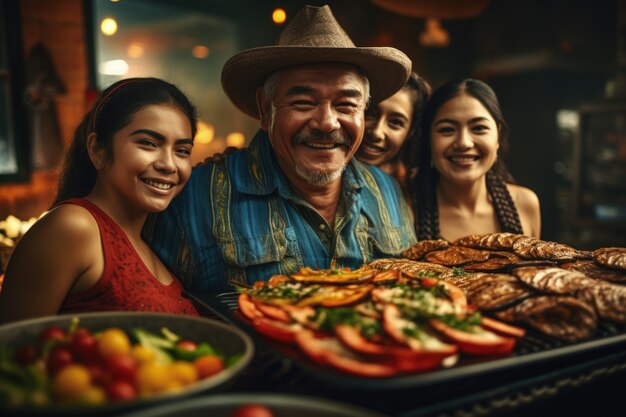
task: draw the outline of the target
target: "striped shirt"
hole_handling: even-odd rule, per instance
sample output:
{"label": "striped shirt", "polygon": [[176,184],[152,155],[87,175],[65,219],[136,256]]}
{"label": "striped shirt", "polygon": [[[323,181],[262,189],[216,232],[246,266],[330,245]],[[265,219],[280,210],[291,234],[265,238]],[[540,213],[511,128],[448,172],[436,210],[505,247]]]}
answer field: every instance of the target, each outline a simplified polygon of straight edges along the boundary
{"label": "striped shirt", "polygon": [[[358,267],[376,258],[397,256],[403,250],[415,243],[416,239],[406,203],[395,180],[377,168],[362,164],[353,158],[342,175],[342,203],[332,233],[332,243],[323,238],[322,216],[305,200],[292,192],[286,178],[278,166],[266,132],[259,131],[248,148],[227,156],[221,163],[205,164],[194,168],[188,184],[167,210],[153,218],[144,230],[144,237],[168,267],[180,278],[187,290],[202,299],[202,293],[214,294],[232,290],[231,281],[249,283],[268,279],[274,274],[291,274],[303,266],[329,268],[332,260],[339,266]],[[320,219],[319,230],[315,230],[315,218]]]}

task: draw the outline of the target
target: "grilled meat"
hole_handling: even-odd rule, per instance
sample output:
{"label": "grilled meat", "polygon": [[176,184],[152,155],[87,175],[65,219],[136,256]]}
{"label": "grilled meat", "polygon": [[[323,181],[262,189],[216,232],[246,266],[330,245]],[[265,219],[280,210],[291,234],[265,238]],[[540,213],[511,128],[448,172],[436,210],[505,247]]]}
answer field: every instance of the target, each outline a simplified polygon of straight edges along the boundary
{"label": "grilled meat", "polygon": [[581,289],[597,285],[598,281],[588,277],[582,273],[575,271],[569,271],[561,268],[553,267],[544,268],[540,267],[525,267],[513,269],[512,274],[528,285],[540,291],[554,294],[569,295],[576,295]]}
{"label": "grilled meat", "polygon": [[438,239],[436,240],[423,240],[419,242],[402,252],[401,256],[413,260],[420,260],[425,255],[433,251],[447,248],[450,246],[450,242],[442,239]]}
{"label": "grilled meat", "polygon": [[468,302],[482,311],[486,311],[507,306],[515,302],[519,301],[532,295],[531,289],[519,281],[516,277],[506,274],[469,274],[448,278],[446,279],[464,290],[467,295]]}
{"label": "grilled meat", "polygon": [[594,309],[585,303],[572,297],[543,295],[535,297],[528,298],[509,308],[494,313],[496,317],[502,320],[512,322],[523,322],[544,333],[557,338],[569,341],[574,341],[587,338],[592,335],[597,326],[597,317]]}
{"label": "grilled meat", "polygon": [[626,273],[620,271],[603,267],[593,261],[585,260],[570,262],[560,265],[560,267],[564,269],[578,271],[592,278],[606,281],[610,281],[620,283],[626,283]]}
{"label": "grilled meat", "polygon": [[593,251],[593,257],[594,261],[600,265],[605,266],[611,268],[622,270],[626,270],[626,248],[614,247],[608,248],[603,248]]}
{"label": "grilled meat", "polygon": [[382,271],[393,269],[397,269],[401,271],[415,274],[419,276],[434,276],[438,277],[443,276],[452,275],[452,270],[444,266],[434,264],[425,262],[419,262],[401,258],[397,259],[393,258],[387,259],[377,259],[366,265],[366,267],[373,268]]}
{"label": "grilled meat", "polygon": [[513,245],[513,251],[518,255],[524,258],[533,259],[544,259],[548,260],[561,261],[577,259],[590,259],[590,253],[575,249],[567,245],[554,242],[546,241],[526,236],[517,239]]}
{"label": "grilled meat", "polygon": [[514,242],[525,236],[524,235],[509,233],[490,233],[488,234],[473,234],[458,239],[452,242],[453,245],[458,246],[462,246],[485,249],[498,250],[511,250]]}
{"label": "grilled meat", "polygon": [[475,249],[466,247],[455,246],[449,248],[432,252],[426,254],[425,259],[428,262],[451,267],[464,265],[470,263],[483,262],[487,260],[490,255],[489,251]]}

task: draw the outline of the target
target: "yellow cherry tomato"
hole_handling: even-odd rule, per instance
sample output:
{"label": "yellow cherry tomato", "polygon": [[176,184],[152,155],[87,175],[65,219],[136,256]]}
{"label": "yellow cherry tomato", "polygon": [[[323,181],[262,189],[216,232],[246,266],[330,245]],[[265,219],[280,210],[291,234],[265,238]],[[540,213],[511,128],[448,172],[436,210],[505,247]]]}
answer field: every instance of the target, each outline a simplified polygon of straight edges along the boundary
{"label": "yellow cherry tomato", "polygon": [[129,338],[125,332],[118,328],[111,328],[103,331],[98,340],[98,350],[102,356],[124,355],[129,354],[131,346]]}
{"label": "yellow cherry tomato", "polygon": [[168,366],[153,362],[151,363],[141,365],[137,373],[137,383],[140,391],[145,394],[160,392],[167,389],[170,381],[170,374]]}
{"label": "yellow cherry tomato", "polygon": [[194,383],[198,379],[198,375],[197,371],[195,367],[192,363],[184,361],[175,361],[169,366],[170,376],[171,380],[179,382],[184,386]]}
{"label": "yellow cherry tomato", "polygon": [[60,370],[55,376],[53,382],[53,392],[60,398],[66,400],[72,400],[81,398],[91,387],[91,379],[89,371],[85,366],[78,364],[71,364]]}
{"label": "yellow cherry tomato", "polygon": [[156,357],[156,353],[151,349],[142,345],[134,345],[131,350],[131,356],[140,364],[145,364],[150,363],[154,361]]}
{"label": "yellow cherry tomato", "polygon": [[103,388],[96,386],[92,386],[80,397],[81,403],[89,405],[98,405],[106,403],[106,394]]}

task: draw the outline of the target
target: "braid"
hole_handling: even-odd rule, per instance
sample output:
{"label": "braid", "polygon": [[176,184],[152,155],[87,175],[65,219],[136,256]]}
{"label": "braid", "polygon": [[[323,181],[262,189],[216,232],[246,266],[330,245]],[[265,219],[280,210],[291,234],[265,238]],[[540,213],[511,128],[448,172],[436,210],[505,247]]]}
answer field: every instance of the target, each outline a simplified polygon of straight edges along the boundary
{"label": "braid", "polygon": [[518,212],[503,178],[492,169],[488,172],[486,177],[487,181],[487,189],[496,213],[497,219],[503,232],[507,232],[519,234],[523,234],[523,232]]}
{"label": "braid", "polygon": [[414,203],[416,218],[416,232],[419,240],[440,239],[439,217],[436,193],[436,186],[438,179],[438,174],[434,168],[427,168],[420,174],[419,172],[416,181],[418,185]]}

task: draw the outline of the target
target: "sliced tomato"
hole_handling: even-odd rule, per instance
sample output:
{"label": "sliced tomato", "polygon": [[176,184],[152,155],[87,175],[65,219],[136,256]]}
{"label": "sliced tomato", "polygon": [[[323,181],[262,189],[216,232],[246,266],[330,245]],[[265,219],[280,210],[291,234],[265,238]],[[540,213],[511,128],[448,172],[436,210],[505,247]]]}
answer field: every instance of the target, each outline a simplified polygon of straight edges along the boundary
{"label": "sliced tomato", "polygon": [[280,307],[272,305],[266,304],[260,301],[253,298],[252,300],[258,310],[264,315],[274,320],[277,320],[284,323],[291,323],[292,319],[286,311]]}
{"label": "sliced tomato", "polygon": [[330,366],[340,370],[354,375],[366,377],[387,377],[395,375],[399,372],[394,366],[362,357],[347,348],[336,338],[332,336],[317,335],[309,331],[301,331],[296,336],[296,341],[298,345],[305,354],[318,363]]}
{"label": "sliced tomato", "polygon": [[518,327],[490,318],[482,316],[480,323],[481,327],[499,334],[503,336],[513,337],[517,338],[521,338],[525,336],[526,330],[522,328]]}
{"label": "sliced tomato", "polygon": [[261,317],[265,316],[258,309],[248,294],[243,293],[238,296],[238,305],[239,309],[244,316],[250,320],[252,320]]}
{"label": "sliced tomato", "polygon": [[292,281],[288,276],[284,275],[273,275],[267,282],[268,286],[275,287],[282,283],[292,282]]}
{"label": "sliced tomato", "polygon": [[286,305],[281,307],[288,313],[292,320],[303,325],[303,326],[314,329],[318,329],[318,327],[315,323],[309,320],[316,314],[315,309],[309,306],[302,307],[290,305]]}
{"label": "sliced tomato", "polygon": [[396,282],[399,278],[400,274],[398,269],[393,269],[385,271],[378,272],[373,276],[372,282],[377,284],[390,283]]}
{"label": "sliced tomato", "polygon": [[394,305],[389,304],[385,306],[383,314],[383,327],[387,334],[399,343],[409,346],[414,351],[423,355],[431,355],[442,359],[449,356],[456,354],[458,349],[455,345],[445,343],[436,337],[425,332],[421,339],[413,338],[408,336],[406,330],[416,325],[408,320],[404,319],[401,315],[400,309]]}
{"label": "sliced tomato", "polygon": [[454,304],[458,306],[461,311],[466,311],[468,307],[467,299],[465,294],[462,289],[451,283],[447,281],[443,280],[439,280],[439,284],[443,286],[447,291],[450,298]]}
{"label": "sliced tomato", "polygon": [[510,354],[515,346],[516,339],[501,336],[477,326],[476,332],[468,332],[453,328],[439,320],[434,319],[429,321],[429,325],[455,343],[461,351],[467,354],[480,356],[493,355],[505,355]]}
{"label": "sliced tomato", "polygon": [[252,324],[256,331],[265,336],[275,341],[287,343],[294,343],[296,334],[303,329],[301,325],[297,323],[288,324],[265,317],[253,319]]}

